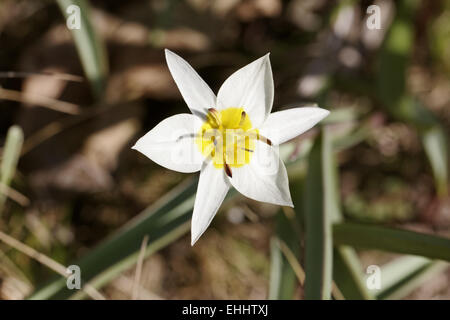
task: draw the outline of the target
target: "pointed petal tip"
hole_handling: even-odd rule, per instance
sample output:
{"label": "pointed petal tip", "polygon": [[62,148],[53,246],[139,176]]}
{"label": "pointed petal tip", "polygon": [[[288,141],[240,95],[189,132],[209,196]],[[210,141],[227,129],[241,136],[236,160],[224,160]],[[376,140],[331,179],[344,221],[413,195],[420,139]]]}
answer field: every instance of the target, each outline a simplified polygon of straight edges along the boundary
{"label": "pointed petal tip", "polygon": [[263,61],[264,59],[265,63],[266,61],[270,63],[270,52],[267,53],[263,56],[261,57]]}
{"label": "pointed petal tip", "polygon": [[164,50],[166,60],[172,59],[172,60],[177,57],[178,57],[178,55],[172,51],[166,48]]}
{"label": "pointed petal tip", "polygon": [[193,245],[197,242],[201,235],[201,233],[199,234],[194,234],[191,230],[191,246],[195,246]]}
{"label": "pointed petal tip", "polygon": [[167,61],[167,58],[168,60],[170,56],[174,55],[174,53],[170,50],[166,48],[164,50],[165,56]]}
{"label": "pointed petal tip", "polygon": [[316,109],[317,109],[317,115],[319,119],[318,121],[320,121],[327,117],[330,113],[330,111],[326,109],[318,107],[318,106],[313,107]]}

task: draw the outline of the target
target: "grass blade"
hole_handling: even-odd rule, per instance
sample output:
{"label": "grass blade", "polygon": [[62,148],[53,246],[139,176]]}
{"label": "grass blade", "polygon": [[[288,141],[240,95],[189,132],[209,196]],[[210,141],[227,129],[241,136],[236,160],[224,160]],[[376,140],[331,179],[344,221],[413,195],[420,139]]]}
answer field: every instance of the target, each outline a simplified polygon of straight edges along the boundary
{"label": "grass blade", "polygon": [[[9,186],[14,176],[19,159],[22,146],[24,138],[22,129],[17,126],[11,126],[8,131],[4,148],[1,160],[0,173],[0,184],[4,186]],[[0,191],[0,216],[3,209],[4,204],[6,200],[6,194]]]}
{"label": "grass blade", "polygon": [[332,284],[332,245],[331,222],[331,212],[334,208],[332,204],[327,203],[326,186],[327,179],[323,178],[327,171],[324,168],[324,156],[330,153],[326,150],[331,148],[326,128],[316,140],[309,156],[308,161],[308,172],[306,180],[305,195],[305,226],[306,230],[305,251],[305,271],[306,275],[305,286],[305,299],[330,299]]}
{"label": "grass blade", "polygon": [[434,178],[436,182],[436,187],[438,194],[442,197],[447,196],[448,190],[448,169],[447,165],[448,161],[447,156],[447,143],[445,134],[442,127],[438,126],[435,126],[431,128],[424,131],[422,135],[422,139],[425,151],[427,155],[431,165],[433,172]]}
{"label": "grass blade", "polygon": [[449,267],[448,263],[440,261],[433,261],[423,257],[415,256],[406,256],[397,259],[383,266],[381,270],[381,275],[382,291],[377,296],[378,299],[393,299],[397,300],[403,298],[409,294],[415,289],[419,287],[433,276]]}
{"label": "grass blade", "polygon": [[372,294],[368,291],[365,281],[364,283],[363,271],[358,256],[353,248],[346,246],[339,246],[334,249],[333,256],[334,260],[333,261],[334,264],[333,275],[334,280],[338,286],[345,298],[351,300],[373,300],[374,298]]}
{"label": "grass blade", "polygon": [[103,92],[108,71],[108,65],[106,51],[104,44],[95,32],[91,23],[90,10],[90,6],[88,0],[56,0],[62,12],[66,19],[74,13],[72,12],[68,13],[67,10],[71,5],[77,5],[80,9],[80,16],[81,24],[80,29],[71,29],[74,40],[86,77],[89,79],[93,93],[97,99],[101,99]]}
{"label": "grass blade", "polygon": [[299,235],[295,227],[297,223],[295,219],[294,213],[290,215],[286,214],[288,211],[284,212],[280,210],[277,215],[276,220],[276,236],[271,241],[271,269],[269,285],[269,299],[274,300],[285,300],[293,298],[296,285],[296,274],[280,246],[280,242],[287,246],[294,255],[294,258],[298,259],[300,252],[300,240]]}
{"label": "grass blade", "polygon": [[[353,248],[346,246],[336,246],[333,251],[333,279],[343,296],[347,299],[374,299],[366,288],[362,274],[362,268],[358,256]],[[343,219],[342,213],[340,207],[339,194],[338,171],[335,154],[336,150],[334,147],[335,138],[331,142],[331,136],[324,149],[323,160],[324,167],[323,167],[325,183],[325,199],[331,223],[340,223]]]}
{"label": "grass blade", "polygon": [[335,243],[339,245],[347,245],[360,248],[375,249],[386,251],[413,255],[417,255],[434,259],[450,261],[450,239],[440,237],[411,231],[380,226],[352,223],[341,223],[333,226],[333,235]]}

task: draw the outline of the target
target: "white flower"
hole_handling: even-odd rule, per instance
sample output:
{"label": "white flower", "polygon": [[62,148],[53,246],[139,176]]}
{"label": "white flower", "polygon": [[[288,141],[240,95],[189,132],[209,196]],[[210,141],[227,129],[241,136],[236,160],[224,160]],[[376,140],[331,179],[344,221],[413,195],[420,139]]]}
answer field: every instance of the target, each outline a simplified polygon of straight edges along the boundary
{"label": "white flower", "polygon": [[256,200],[284,206],[293,206],[290,194],[286,169],[277,152],[278,145],[297,136],[309,129],[329,114],[329,111],[316,107],[302,107],[271,113],[274,94],[274,88],[269,53],[237,71],[228,78],[220,88],[217,97],[203,80],[186,61],[166,48],[165,53],[169,69],[180,91],[192,114],[179,114],[166,119],[137,141],[133,148],[141,152],[155,162],[169,169],[181,172],[195,172],[200,170],[200,177],[195,201],[191,226],[191,244],[193,245],[208,227],[219,208],[231,186],[247,197]]}

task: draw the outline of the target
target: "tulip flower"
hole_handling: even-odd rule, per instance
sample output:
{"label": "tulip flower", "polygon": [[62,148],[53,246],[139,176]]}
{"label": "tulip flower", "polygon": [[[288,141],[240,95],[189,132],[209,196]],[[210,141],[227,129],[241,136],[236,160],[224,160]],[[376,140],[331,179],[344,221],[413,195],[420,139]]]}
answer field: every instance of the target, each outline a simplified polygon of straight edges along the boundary
{"label": "tulip flower", "polygon": [[218,210],[231,186],[248,198],[282,206],[293,206],[289,189],[287,170],[278,155],[278,146],[308,130],[328,115],[329,111],[316,107],[302,107],[271,113],[274,95],[274,86],[269,53],[235,72],[223,83],[216,96],[210,88],[189,64],[179,56],[166,49],[165,54],[169,69],[191,113],[185,113],[172,116],[162,121],[135,143],[134,148],[158,164],[169,169],[186,173],[200,171],[200,175],[191,224],[191,246],[195,243],[208,227]]}

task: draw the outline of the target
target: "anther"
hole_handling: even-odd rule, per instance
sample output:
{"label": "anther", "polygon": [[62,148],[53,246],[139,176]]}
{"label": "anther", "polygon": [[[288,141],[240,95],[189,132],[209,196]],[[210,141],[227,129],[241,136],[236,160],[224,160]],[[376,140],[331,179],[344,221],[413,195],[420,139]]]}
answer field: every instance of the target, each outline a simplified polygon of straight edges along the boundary
{"label": "anther", "polygon": [[219,112],[214,108],[209,108],[208,111],[209,113],[216,123],[217,126],[219,126],[221,122],[219,116]]}
{"label": "anther", "polygon": [[240,123],[239,121],[239,126],[242,126],[243,125],[246,118],[246,112],[244,111],[242,111],[241,116]]}
{"label": "anther", "polygon": [[267,145],[272,146],[272,141],[269,139],[259,134],[257,135],[257,139],[261,141],[262,142],[266,143]]}
{"label": "anther", "polygon": [[226,163],[224,163],[224,165],[225,173],[226,173],[228,177],[232,178],[232,172],[230,166]]}

